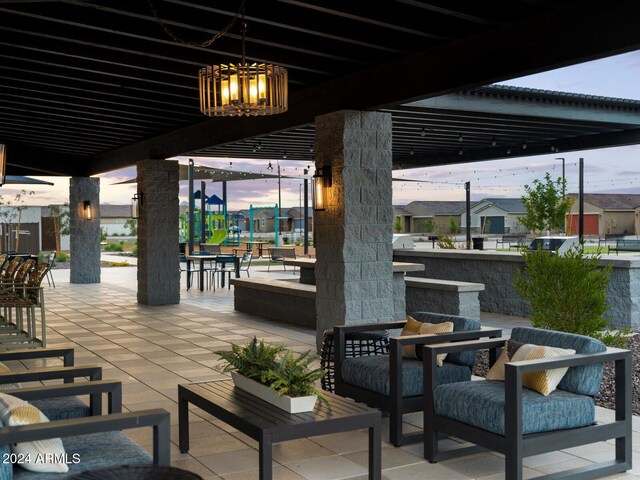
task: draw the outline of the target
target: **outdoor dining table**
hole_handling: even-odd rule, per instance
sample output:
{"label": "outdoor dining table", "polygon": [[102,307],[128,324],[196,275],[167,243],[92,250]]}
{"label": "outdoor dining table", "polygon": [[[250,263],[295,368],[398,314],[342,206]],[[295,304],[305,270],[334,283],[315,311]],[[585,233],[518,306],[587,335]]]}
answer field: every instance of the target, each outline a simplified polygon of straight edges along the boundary
{"label": "outdoor dining table", "polygon": [[[196,255],[192,254],[185,256],[187,261],[187,290],[189,290],[191,286],[190,274],[191,268],[191,261],[200,261],[199,277],[199,281],[200,291],[204,291],[204,261],[215,261],[218,255]],[[238,278],[240,277],[239,271],[240,263],[240,259],[237,255],[234,261],[235,273],[235,277]],[[224,287],[224,275],[222,275],[221,280],[221,287]]]}
{"label": "outdoor dining table", "polygon": [[251,252],[253,248],[254,244],[257,248],[259,257],[263,257],[263,247],[264,245],[268,245],[271,243],[264,241],[247,241],[245,242],[241,242],[247,246],[246,250],[247,252]]}

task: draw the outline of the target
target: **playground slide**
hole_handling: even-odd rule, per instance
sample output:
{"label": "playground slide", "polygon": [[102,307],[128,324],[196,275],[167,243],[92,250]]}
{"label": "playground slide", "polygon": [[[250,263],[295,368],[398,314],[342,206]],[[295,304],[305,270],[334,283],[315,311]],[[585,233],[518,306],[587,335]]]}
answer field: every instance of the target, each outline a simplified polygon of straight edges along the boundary
{"label": "playground slide", "polygon": [[226,240],[227,234],[226,229],[214,229],[211,237],[208,241],[208,243],[216,244],[220,244]]}

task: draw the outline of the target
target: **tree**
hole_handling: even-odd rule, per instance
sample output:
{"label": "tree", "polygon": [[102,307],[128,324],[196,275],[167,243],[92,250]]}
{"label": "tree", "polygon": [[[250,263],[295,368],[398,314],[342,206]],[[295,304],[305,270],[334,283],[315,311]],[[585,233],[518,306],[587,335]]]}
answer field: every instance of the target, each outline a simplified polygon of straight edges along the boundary
{"label": "tree", "polygon": [[563,193],[566,187],[566,181],[558,177],[554,182],[548,171],[543,181],[535,179],[532,186],[526,185],[524,188],[526,193],[521,198],[523,204],[526,210],[526,216],[519,218],[520,222],[531,231],[535,238],[536,232],[541,232],[549,230],[559,230],[563,229],[570,206],[570,201],[568,197],[563,198]]}
{"label": "tree", "polygon": [[427,233],[434,232],[436,228],[436,225],[433,219],[427,219],[424,224],[424,233]]}
{"label": "tree", "polygon": [[[60,205],[50,205],[49,207],[53,225],[53,232],[56,248],[56,253],[60,254],[61,248],[61,235],[70,235],[69,218],[69,213],[68,208],[62,209]],[[63,206],[68,207],[68,203]]]}
{"label": "tree", "polygon": [[[14,250],[19,250],[20,234],[20,230],[22,215],[22,211],[26,209],[25,200],[25,196],[35,195],[34,191],[22,190],[14,196],[13,200],[9,200],[5,201],[4,197],[0,194],[0,205],[4,205],[11,208],[2,209],[0,212],[0,218],[3,223],[11,224],[16,220],[16,230]],[[12,249],[8,244],[7,249]],[[9,244],[10,240],[11,235],[9,235]]]}
{"label": "tree", "polygon": [[129,230],[131,236],[136,236],[137,234],[137,220],[133,218],[129,218],[125,223],[125,228]]}
{"label": "tree", "polygon": [[450,216],[448,220],[449,222],[449,233],[451,234],[455,234],[459,232],[460,228],[456,221],[454,217]]}
{"label": "tree", "polygon": [[396,217],[396,218],[393,225],[394,230],[396,233],[400,233],[402,230],[402,223],[400,218],[398,217]]}

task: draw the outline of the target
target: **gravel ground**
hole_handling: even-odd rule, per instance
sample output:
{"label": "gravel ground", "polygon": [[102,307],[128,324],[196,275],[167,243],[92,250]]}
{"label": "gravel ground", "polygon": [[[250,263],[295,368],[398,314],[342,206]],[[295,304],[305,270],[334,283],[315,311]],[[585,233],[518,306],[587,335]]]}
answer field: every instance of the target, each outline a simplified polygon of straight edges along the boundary
{"label": "gravel ground", "polygon": [[[633,352],[632,393],[633,415],[640,415],[640,334],[635,334],[630,339],[627,348]],[[605,365],[605,370],[600,392],[595,399],[596,405],[611,409],[615,409],[614,367],[613,362],[607,362]],[[488,357],[488,352],[485,350],[478,353],[478,360],[474,369],[473,374],[484,377],[487,371]]]}

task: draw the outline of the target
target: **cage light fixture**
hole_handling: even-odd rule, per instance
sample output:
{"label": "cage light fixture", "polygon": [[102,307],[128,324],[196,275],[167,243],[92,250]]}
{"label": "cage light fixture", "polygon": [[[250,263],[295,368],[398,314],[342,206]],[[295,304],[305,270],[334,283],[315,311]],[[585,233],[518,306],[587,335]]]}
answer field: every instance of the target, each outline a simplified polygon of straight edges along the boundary
{"label": "cage light fixture", "polygon": [[284,67],[272,64],[260,63],[247,63],[245,55],[245,39],[246,27],[243,8],[242,13],[242,55],[240,63],[232,63],[206,66],[199,70],[200,111],[207,116],[258,116],[271,115],[286,112],[288,108],[288,73]]}

